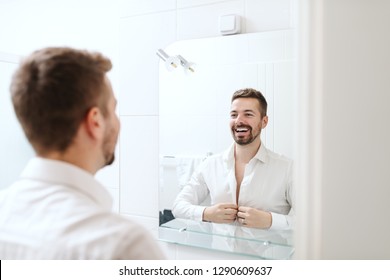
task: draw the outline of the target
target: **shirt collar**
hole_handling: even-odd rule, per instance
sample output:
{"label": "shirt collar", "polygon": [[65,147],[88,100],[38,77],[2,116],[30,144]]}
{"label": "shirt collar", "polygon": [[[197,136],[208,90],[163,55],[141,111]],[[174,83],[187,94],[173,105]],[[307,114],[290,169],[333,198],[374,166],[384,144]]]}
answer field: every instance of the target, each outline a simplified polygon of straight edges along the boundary
{"label": "shirt collar", "polygon": [[78,167],[69,163],[62,161],[47,159],[39,157],[33,157],[29,162],[21,174],[21,178],[24,179],[37,180],[46,182],[50,184],[61,184],[73,188],[89,197],[90,198],[102,207],[108,210],[112,209],[112,198],[108,192],[93,176],[93,175]]}
{"label": "shirt collar", "polygon": [[231,165],[234,166],[235,159],[234,156],[234,148],[235,144],[233,143],[223,154],[223,159],[227,165],[231,167]]}
{"label": "shirt collar", "polygon": [[264,144],[262,142],[258,151],[254,157],[255,158],[262,162],[267,163],[268,161],[268,151]]}
{"label": "shirt collar", "polygon": [[[260,161],[265,163],[268,162],[268,151],[264,144],[262,142],[254,158]],[[234,143],[224,152],[223,157],[224,161],[227,163],[235,164],[234,163],[234,151],[235,143]]]}

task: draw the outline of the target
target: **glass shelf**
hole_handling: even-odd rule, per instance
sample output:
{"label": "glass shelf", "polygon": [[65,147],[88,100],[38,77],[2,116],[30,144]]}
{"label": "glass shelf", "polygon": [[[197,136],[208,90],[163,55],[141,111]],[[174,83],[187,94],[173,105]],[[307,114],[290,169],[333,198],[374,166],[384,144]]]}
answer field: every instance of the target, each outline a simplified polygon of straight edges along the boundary
{"label": "glass shelf", "polygon": [[159,239],[167,242],[214,250],[262,259],[291,259],[294,253],[293,240],[293,234],[291,230],[286,231],[264,230],[243,227],[235,224],[219,224],[181,219],[175,219],[161,225],[159,229]]}

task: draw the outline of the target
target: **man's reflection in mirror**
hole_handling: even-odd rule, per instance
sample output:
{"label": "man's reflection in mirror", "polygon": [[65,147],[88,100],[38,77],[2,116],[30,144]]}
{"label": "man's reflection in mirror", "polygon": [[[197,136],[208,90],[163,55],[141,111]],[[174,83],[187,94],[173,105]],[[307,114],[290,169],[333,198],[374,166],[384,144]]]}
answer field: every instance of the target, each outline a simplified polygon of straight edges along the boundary
{"label": "man's reflection in mirror", "polygon": [[[292,160],[268,150],[260,138],[262,130],[268,125],[267,102],[262,93],[254,89],[247,88],[236,91],[232,96],[230,116],[230,128],[234,142],[225,152],[209,157],[200,164],[188,183],[177,196],[172,209],[173,215],[177,218],[182,218],[219,223],[236,223],[248,227],[264,229],[291,229],[294,216],[294,200],[292,178]],[[202,206],[201,204],[210,195],[211,206]]]}

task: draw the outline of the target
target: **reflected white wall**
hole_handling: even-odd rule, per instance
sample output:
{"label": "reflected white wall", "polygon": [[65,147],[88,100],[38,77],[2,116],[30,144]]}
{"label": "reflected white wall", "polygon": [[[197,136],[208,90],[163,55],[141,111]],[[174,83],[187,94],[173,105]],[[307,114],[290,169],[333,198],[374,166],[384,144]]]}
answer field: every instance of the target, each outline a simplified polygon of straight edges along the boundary
{"label": "reflected white wall", "polygon": [[[196,63],[194,73],[186,74],[181,67],[171,72],[167,70],[162,60],[160,64],[159,116],[160,120],[160,156],[204,156],[208,153],[216,154],[225,151],[233,142],[229,126],[231,97],[235,91],[242,88],[253,87],[263,92],[269,105],[268,110],[269,124],[262,132],[262,141],[268,148],[293,159],[293,150],[295,105],[294,76],[294,59],[287,50],[292,50],[291,31],[274,31],[261,33],[204,39],[179,41],[165,48],[169,55],[181,55],[186,59]],[[250,49],[257,49],[261,56]]]}

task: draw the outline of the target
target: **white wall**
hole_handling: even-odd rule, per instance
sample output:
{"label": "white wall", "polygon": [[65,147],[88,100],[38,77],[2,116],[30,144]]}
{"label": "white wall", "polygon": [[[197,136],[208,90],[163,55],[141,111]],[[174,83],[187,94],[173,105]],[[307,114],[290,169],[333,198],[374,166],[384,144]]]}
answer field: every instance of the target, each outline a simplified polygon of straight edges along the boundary
{"label": "white wall", "polygon": [[[118,14],[118,1],[96,0],[87,0],[79,1],[75,0],[61,1],[39,0],[30,1],[24,0],[0,0],[0,52],[6,57],[25,56],[36,49],[49,46],[68,46],[100,51],[112,59],[115,65],[118,55],[118,25],[119,21]],[[15,179],[26,160],[32,153],[25,141],[20,140],[12,143],[21,143],[13,147],[9,147],[6,153],[12,153],[12,165],[16,167],[8,172],[7,181],[3,178],[1,182],[10,182]],[[106,168],[99,173],[98,177],[106,186],[115,199],[114,209],[119,212],[119,161],[111,167]],[[1,100],[9,100],[9,87],[12,71],[9,65],[4,64],[0,80]],[[109,73],[113,83],[114,91],[117,91],[117,72],[115,68]],[[14,132],[22,134],[17,128],[11,127]],[[4,112],[5,103],[1,103],[0,108]],[[7,129],[2,127],[2,132],[6,134]],[[13,148],[18,149],[18,153],[12,152]],[[18,125],[15,118],[13,124]],[[13,117],[10,112],[6,115]],[[1,144],[7,140],[3,139]],[[19,153],[26,151],[23,155]],[[4,153],[2,154],[4,164]],[[9,169],[11,165],[6,167]]]}
{"label": "white wall", "polygon": [[33,151],[26,138],[18,122],[14,112],[9,91],[9,82],[11,79],[13,73],[16,69],[20,58],[18,56],[7,54],[0,52],[0,126],[2,134],[0,138],[0,189],[6,188],[9,185],[17,178],[24,167],[27,160],[33,155]]}
{"label": "white wall", "polygon": [[390,102],[390,32],[389,1],[323,0],[313,1],[301,1],[301,14],[303,22],[299,31],[306,36],[302,41],[300,88],[302,92],[303,111],[300,128],[302,143],[300,150],[301,173],[299,177],[303,188],[299,205],[301,223],[298,234],[297,255],[301,258],[336,259],[390,259],[390,253],[390,177],[389,169],[390,147],[390,127],[388,123],[390,116],[389,106]]}

